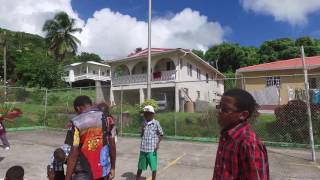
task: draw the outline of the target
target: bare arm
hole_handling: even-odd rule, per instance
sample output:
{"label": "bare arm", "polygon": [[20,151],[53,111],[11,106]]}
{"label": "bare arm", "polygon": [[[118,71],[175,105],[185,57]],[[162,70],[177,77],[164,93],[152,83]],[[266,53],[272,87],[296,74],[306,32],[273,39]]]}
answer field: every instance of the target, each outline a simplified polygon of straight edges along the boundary
{"label": "bare arm", "polygon": [[116,149],[115,138],[113,137],[111,138],[109,138],[109,142],[110,152],[109,152],[111,163],[111,168],[114,169],[115,169],[116,165]]}
{"label": "bare arm", "polygon": [[67,162],[67,167],[66,176],[65,180],[72,180],[72,175],[75,169],[76,164],[78,159],[79,154],[79,150],[78,146],[73,146],[69,155]]}

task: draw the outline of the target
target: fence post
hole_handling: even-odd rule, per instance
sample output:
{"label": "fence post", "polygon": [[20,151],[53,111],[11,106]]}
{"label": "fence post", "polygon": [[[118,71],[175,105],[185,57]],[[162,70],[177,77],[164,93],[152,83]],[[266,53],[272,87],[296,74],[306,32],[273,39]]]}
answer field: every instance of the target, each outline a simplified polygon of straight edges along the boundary
{"label": "fence post", "polygon": [[122,137],[123,131],[123,90],[121,85],[121,89],[120,102],[120,133]]}
{"label": "fence post", "polygon": [[174,114],[174,136],[177,136],[177,128],[176,115],[176,111]]}
{"label": "fence post", "polygon": [[312,119],[310,103],[309,90],[308,73],[306,68],[305,59],[304,48],[305,47],[301,46],[301,50],[302,58],[301,58],[303,66],[305,85],[305,93],[307,108],[308,117],[309,125],[309,129],[310,141],[312,152],[312,161],[316,162],[315,150],[314,139],[313,132]]}
{"label": "fence post", "polygon": [[80,95],[82,95],[82,88],[80,86],[79,91],[80,89]]}
{"label": "fence post", "polygon": [[47,109],[48,95],[48,91],[49,90],[45,89],[45,107],[44,122],[44,126],[47,126],[49,124],[45,121],[47,121]]}

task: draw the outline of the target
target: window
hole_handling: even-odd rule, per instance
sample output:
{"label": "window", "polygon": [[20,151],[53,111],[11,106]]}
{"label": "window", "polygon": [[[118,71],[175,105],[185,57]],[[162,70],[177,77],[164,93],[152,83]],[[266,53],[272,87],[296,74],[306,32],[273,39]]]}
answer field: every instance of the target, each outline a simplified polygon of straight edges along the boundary
{"label": "window", "polygon": [[144,66],[142,68],[142,74],[147,73],[147,68],[148,67]]}
{"label": "window", "polygon": [[278,76],[274,76],[272,77],[267,77],[266,82],[266,86],[268,87],[275,86],[280,87],[280,77]]}
{"label": "window", "polygon": [[167,71],[172,70],[174,70],[174,63],[172,61],[168,61],[167,63],[166,61],[166,69]]}
{"label": "window", "polygon": [[199,68],[197,68],[197,79],[201,80],[201,72]]}
{"label": "window", "polygon": [[110,76],[110,70],[107,70],[107,71],[106,75],[109,76]]}
{"label": "window", "polygon": [[188,75],[192,77],[192,65],[190,64],[187,65],[188,69]]}
{"label": "window", "polygon": [[180,61],[180,68],[182,71],[183,65],[183,59],[178,60]]}
{"label": "window", "polygon": [[197,91],[197,99],[200,99],[200,91]]}
{"label": "window", "polygon": [[316,78],[309,78],[309,87],[312,89],[316,89],[317,87],[317,82]]}
{"label": "window", "polygon": [[85,74],[86,74],[86,67],[82,67],[82,73]]}
{"label": "window", "polygon": [[188,88],[184,88],[184,91],[186,95],[190,95],[189,94]]}
{"label": "window", "polygon": [[106,75],[105,74],[104,70],[103,72],[102,70],[102,76]]}
{"label": "window", "polygon": [[94,73],[92,74],[96,74],[96,71],[95,70],[91,71]]}
{"label": "window", "polygon": [[206,75],[206,83],[209,83],[209,76],[207,72]]}

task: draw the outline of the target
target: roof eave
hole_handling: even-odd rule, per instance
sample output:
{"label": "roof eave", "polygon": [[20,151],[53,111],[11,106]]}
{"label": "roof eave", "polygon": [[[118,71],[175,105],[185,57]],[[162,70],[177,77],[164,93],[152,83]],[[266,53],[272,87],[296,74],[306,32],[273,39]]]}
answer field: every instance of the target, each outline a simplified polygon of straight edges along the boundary
{"label": "roof eave", "polygon": [[[236,70],[236,73],[240,73],[253,72],[270,71],[288,70],[296,70],[301,69],[302,71],[303,67],[301,66],[297,67],[289,67],[281,68],[265,69],[256,69],[246,70],[242,70],[240,69]],[[313,66],[307,66],[308,71],[309,70],[314,69],[320,67],[320,65],[315,65]]]}
{"label": "roof eave", "polygon": [[[208,63],[201,58],[197,55],[195,54],[191,51],[188,51],[190,52],[186,52],[188,53],[192,56],[196,58],[197,59],[206,66],[210,68],[212,70],[216,72],[224,78],[226,77],[226,76],[215,68],[213,67]],[[182,50],[180,51],[185,52],[184,50],[180,49],[178,50]]]}
{"label": "roof eave", "polygon": [[[134,60],[139,59],[147,58],[148,56],[148,54],[139,56],[128,57],[122,58],[111,60],[105,61],[105,63],[116,63],[121,62]],[[170,53],[175,52],[179,49],[174,49],[172,50],[165,51],[163,52],[159,52],[153,53],[152,52],[151,57],[153,56],[157,56]]]}

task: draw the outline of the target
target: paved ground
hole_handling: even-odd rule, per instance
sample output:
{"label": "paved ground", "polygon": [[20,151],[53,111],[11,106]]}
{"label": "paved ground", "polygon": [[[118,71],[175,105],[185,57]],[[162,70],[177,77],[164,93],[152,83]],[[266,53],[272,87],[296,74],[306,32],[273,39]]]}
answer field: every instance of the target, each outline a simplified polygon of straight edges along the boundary
{"label": "paved ground", "polygon": [[[217,145],[215,144],[186,142],[168,141],[162,141],[159,153],[159,171],[158,180],[207,180],[211,179]],[[31,180],[46,180],[46,166],[53,150],[63,142],[64,132],[33,131],[35,132],[23,132],[9,133],[9,138],[12,144],[12,149],[8,153],[0,148],[0,178],[4,176],[6,169],[11,166],[19,164],[25,168],[26,174],[26,179]],[[310,162],[310,152],[299,149],[268,148],[270,165],[271,177],[276,180],[289,179],[319,179],[320,175],[320,167]],[[119,138],[118,145],[118,151],[116,177],[117,180],[134,180],[134,175],[136,170],[139,147],[139,139],[133,138]],[[143,173],[145,179],[149,180],[150,172]],[[320,160],[320,152],[317,152],[318,158]]]}

